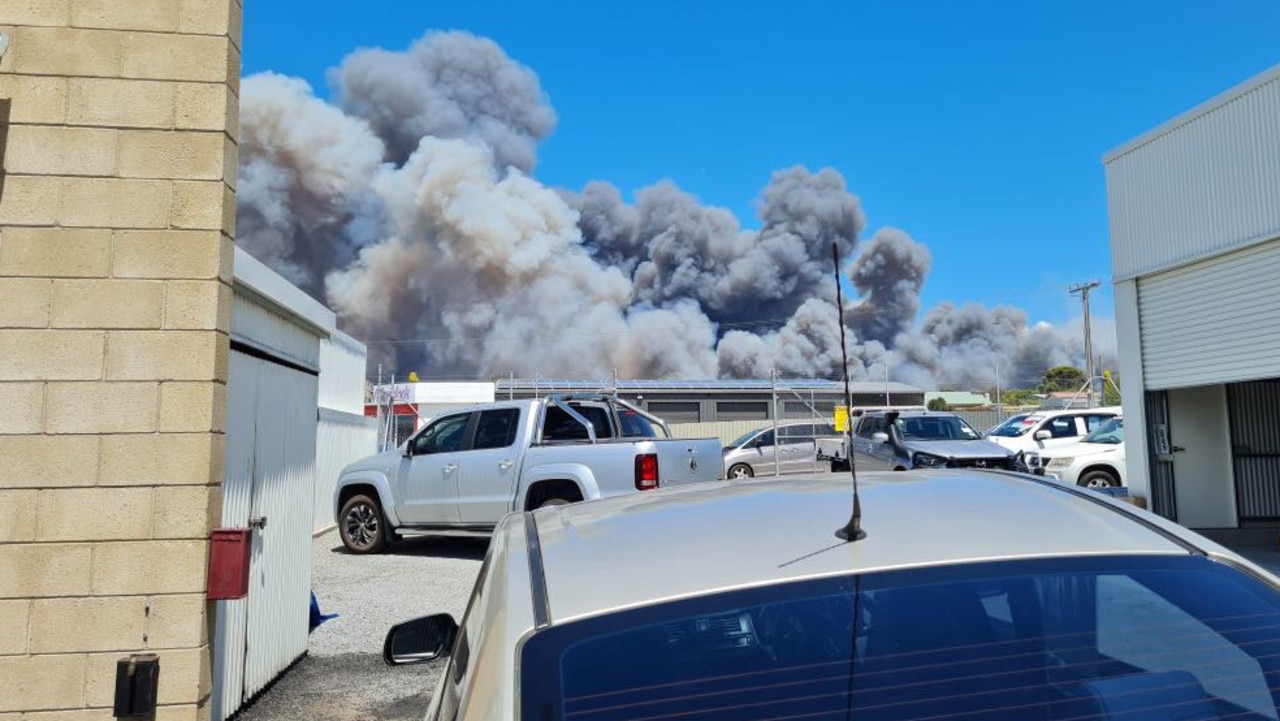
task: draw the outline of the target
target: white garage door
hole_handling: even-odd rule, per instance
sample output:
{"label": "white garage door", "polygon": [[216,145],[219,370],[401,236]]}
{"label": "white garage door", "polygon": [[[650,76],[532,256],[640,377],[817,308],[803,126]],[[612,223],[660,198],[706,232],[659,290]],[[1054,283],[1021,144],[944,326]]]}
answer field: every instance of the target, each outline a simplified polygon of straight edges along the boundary
{"label": "white garage door", "polygon": [[1280,239],[1138,281],[1138,290],[1145,383],[1148,389],[1165,389],[1225,383],[1280,376]]}

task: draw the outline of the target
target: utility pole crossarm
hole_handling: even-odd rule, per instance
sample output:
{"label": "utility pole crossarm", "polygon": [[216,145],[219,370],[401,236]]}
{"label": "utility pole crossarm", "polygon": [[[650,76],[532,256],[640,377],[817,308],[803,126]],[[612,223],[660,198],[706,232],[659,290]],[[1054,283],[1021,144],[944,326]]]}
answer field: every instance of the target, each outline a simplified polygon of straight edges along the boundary
{"label": "utility pole crossarm", "polygon": [[1088,379],[1088,393],[1086,399],[1087,407],[1093,407],[1093,382],[1094,374],[1089,303],[1089,295],[1091,290],[1100,287],[1101,283],[1095,279],[1089,282],[1072,285],[1069,290],[1071,294],[1079,294],[1082,300],[1083,314],[1084,347],[1086,366],[1086,375]]}

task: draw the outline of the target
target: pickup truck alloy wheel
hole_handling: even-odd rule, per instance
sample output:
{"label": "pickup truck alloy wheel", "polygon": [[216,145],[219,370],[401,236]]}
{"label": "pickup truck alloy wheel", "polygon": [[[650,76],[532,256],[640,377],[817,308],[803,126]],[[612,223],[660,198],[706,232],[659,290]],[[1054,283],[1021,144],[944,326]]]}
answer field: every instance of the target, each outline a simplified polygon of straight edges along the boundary
{"label": "pickup truck alloy wheel", "polygon": [[380,552],[386,541],[386,527],[381,510],[375,501],[364,495],[357,495],[347,501],[342,510],[340,531],[343,543],[351,552],[360,554]]}
{"label": "pickup truck alloy wheel", "polygon": [[729,478],[736,479],[753,478],[753,472],[751,467],[745,464],[737,464],[730,468],[728,474]]}

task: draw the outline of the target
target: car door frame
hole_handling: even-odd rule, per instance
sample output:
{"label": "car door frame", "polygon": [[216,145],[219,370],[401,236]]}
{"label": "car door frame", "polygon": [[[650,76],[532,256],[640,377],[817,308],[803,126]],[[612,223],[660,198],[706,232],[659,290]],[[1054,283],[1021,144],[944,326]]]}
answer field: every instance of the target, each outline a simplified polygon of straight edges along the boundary
{"label": "car door frame", "polygon": [[[456,486],[456,498],[459,522],[468,525],[494,526],[511,508],[516,492],[516,482],[519,476],[524,422],[523,408],[515,406],[476,410],[470,424],[460,464],[461,469]],[[476,442],[484,414],[510,412],[515,411],[514,434],[510,443],[499,448],[476,448]],[[472,489],[480,490],[477,495]]]}
{"label": "car door frame", "polygon": [[[396,495],[401,501],[395,512],[403,525],[457,524],[460,520],[458,505],[458,490],[464,457],[470,444],[478,417],[476,410],[446,414],[434,419],[408,441],[396,474]],[[461,445],[457,450],[434,453],[414,453],[415,442],[438,424],[462,416],[467,416]]]}

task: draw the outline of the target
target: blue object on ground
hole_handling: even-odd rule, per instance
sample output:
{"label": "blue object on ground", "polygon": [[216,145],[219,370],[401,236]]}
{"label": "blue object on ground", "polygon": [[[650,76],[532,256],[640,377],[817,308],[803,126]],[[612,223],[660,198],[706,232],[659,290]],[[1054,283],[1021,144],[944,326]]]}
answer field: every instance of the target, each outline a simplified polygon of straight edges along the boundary
{"label": "blue object on ground", "polygon": [[314,593],[312,591],[310,603],[310,620],[309,631],[312,631],[326,621],[339,616],[339,614],[322,614],[319,608],[318,602]]}

